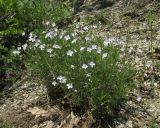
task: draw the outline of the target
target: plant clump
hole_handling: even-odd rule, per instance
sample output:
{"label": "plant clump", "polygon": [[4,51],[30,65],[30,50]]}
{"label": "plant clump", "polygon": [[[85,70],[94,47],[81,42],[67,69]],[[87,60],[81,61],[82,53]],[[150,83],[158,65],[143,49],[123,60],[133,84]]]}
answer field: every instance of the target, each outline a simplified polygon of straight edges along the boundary
{"label": "plant clump", "polygon": [[[113,37],[107,37],[103,38],[101,37],[95,36],[89,33],[90,29],[94,29],[95,25],[90,26],[86,26],[76,25],[76,29],[70,28],[63,30],[57,28],[55,23],[47,22],[46,23],[49,29],[47,29],[41,32],[39,31],[30,33],[29,40],[28,44],[24,44],[21,48],[27,52],[26,56],[28,65],[31,69],[33,74],[41,79],[44,84],[48,89],[48,93],[49,97],[53,100],[59,98],[63,96],[67,96],[70,102],[71,107],[80,107],[86,110],[90,109],[96,117],[100,118],[104,116],[116,108],[120,104],[122,99],[124,99],[128,91],[133,88],[133,82],[135,71],[132,64],[126,61],[124,52],[120,50],[123,41],[117,38]],[[20,50],[15,50],[14,52],[15,56],[20,54]]]}

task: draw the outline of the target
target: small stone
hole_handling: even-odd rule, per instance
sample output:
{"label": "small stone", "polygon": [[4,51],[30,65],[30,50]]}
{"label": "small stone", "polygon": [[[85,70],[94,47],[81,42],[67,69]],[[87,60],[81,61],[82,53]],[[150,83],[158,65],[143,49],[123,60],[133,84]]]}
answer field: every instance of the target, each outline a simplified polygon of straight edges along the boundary
{"label": "small stone", "polygon": [[141,96],[137,96],[137,99],[136,99],[139,103],[142,99],[142,97]]}
{"label": "small stone", "polygon": [[31,128],[38,128],[38,125],[35,125]]}
{"label": "small stone", "polygon": [[157,123],[160,123],[160,115],[159,115],[156,120]]}
{"label": "small stone", "polygon": [[40,124],[40,128],[53,128],[54,124],[53,121],[46,121],[42,124]]}
{"label": "small stone", "polygon": [[133,128],[133,122],[131,121],[127,121],[126,125],[130,128]]}
{"label": "small stone", "polygon": [[119,124],[121,125],[116,126],[116,128],[124,128],[125,127],[124,124]]}

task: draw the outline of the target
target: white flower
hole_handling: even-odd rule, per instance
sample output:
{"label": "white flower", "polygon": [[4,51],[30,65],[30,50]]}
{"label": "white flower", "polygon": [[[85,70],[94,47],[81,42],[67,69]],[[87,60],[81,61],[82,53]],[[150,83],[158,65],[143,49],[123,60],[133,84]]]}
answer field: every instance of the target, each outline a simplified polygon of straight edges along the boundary
{"label": "white flower", "polygon": [[66,41],[71,39],[69,35],[65,35],[67,36],[64,36],[64,38]]}
{"label": "white flower", "polygon": [[45,45],[43,44],[38,47],[42,50],[45,48]]}
{"label": "white flower", "polygon": [[50,48],[46,50],[48,51],[46,52],[51,53],[52,51],[52,49]]}
{"label": "white flower", "polygon": [[103,44],[105,45],[103,46],[108,46],[111,42],[108,38],[106,38]]}
{"label": "white flower", "polygon": [[59,45],[54,44],[52,47],[57,49],[61,49],[61,46]]}
{"label": "white flower", "polygon": [[75,66],[73,65],[71,65],[71,69],[75,69]]}
{"label": "white flower", "polygon": [[71,34],[72,36],[73,37],[74,37],[78,34],[75,32]]}
{"label": "white flower", "polygon": [[80,51],[82,51],[86,48],[84,47],[82,47],[81,46]]}
{"label": "white flower", "polygon": [[47,20],[45,24],[48,25],[51,23],[48,21]]}
{"label": "white flower", "polygon": [[49,38],[48,37],[52,39],[53,37],[57,36],[57,32],[51,31],[47,33],[46,32],[45,38]]}
{"label": "white flower", "polygon": [[77,52],[76,48],[75,50],[74,48],[74,52]]}
{"label": "white flower", "polygon": [[143,99],[142,98],[141,96],[137,96],[136,100],[139,102]]}
{"label": "white flower", "polygon": [[54,54],[50,54],[50,57],[54,57],[55,55]]}
{"label": "white flower", "polygon": [[58,76],[57,79],[58,79],[60,83],[66,83],[67,79],[63,76]]}
{"label": "white flower", "polygon": [[79,32],[83,34],[84,32],[84,30],[80,30]]}
{"label": "white flower", "polygon": [[18,46],[17,50],[21,50],[23,48],[19,47]]}
{"label": "white flower", "polygon": [[23,32],[22,35],[23,37],[25,34],[25,32]]}
{"label": "white flower", "polygon": [[140,58],[136,56],[135,61],[135,63],[139,63],[141,59]]}
{"label": "white flower", "polygon": [[78,92],[75,88],[74,92]]}
{"label": "white flower", "polygon": [[62,33],[61,35],[60,33],[59,38],[62,39],[64,35]]}
{"label": "white flower", "polygon": [[57,26],[56,25],[53,21],[52,26],[53,27]]}
{"label": "white flower", "polygon": [[93,45],[90,47],[94,50],[98,49],[97,48],[97,45]]}
{"label": "white flower", "polygon": [[72,56],[74,52],[70,50],[68,50],[67,54],[68,56]]}
{"label": "white flower", "polygon": [[107,53],[103,53],[102,56],[102,58],[106,58],[108,54]]}
{"label": "white flower", "polygon": [[87,50],[89,52],[93,51],[92,50],[92,48],[88,47]]}
{"label": "white flower", "polygon": [[90,62],[89,64],[91,67],[92,69],[95,65],[95,63],[94,62]]}
{"label": "white flower", "polygon": [[39,43],[37,42],[33,45],[36,47],[38,47]]}
{"label": "white flower", "polygon": [[96,28],[97,28],[97,25],[94,25],[91,27]]}
{"label": "white flower", "polygon": [[57,36],[58,29],[56,28],[54,28],[54,30],[56,33]]}
{"label": "white flower", "polygon": [[115,38],[111,37],[112,38],[105,38],[105,40],[103,44],[105,44],[103,45],[107,47],[110,43],[117,43],[119,41]]}
{"label": "white flower", "polygon": [[82,67],[83,69],[87,69],[89,67],[85,64],[83,64]]}
{"label": "white flower", "polygon": [[145,65],[147,68],[151,67],[152,65],[152,61],[147,61]]}
{"label": "white flower", "polygon": [[88,27],[86,25],[83,29],[86,31],[87,29],[88,31]]}
{"label": "white flower", "polygon": [[143,51],[142,50],[138,48],[137,51],[138,53],[142,53]]}
{"label": "white flower", "polygon": [[123,47],[119,50],[122,52],[126,51],[125,50],[125,48]]}
{"label": "white flower", "polygon": [[34,42],[35,42],[37,36],[33,36],[33,35],[32,31],[29,35],[29,41]]}
{"label": "white flower", "polygon": [[128,53],[132,53],[133,48],[131,48],[133,47],[129,48]]}
{"label": "white flower", "polygon": [[71,42],[74,43],[78,40],[76,39],[75,39]]}
{"label": "white flower", "polygon": [[74,88],[73,87],[72,83],[70,83],[66,85],[68,89]]}
{"label": "white flower", "polygon": [[89,37],[85,37],[86,42],[87,41],[91,40],[91,38]]}
{"label": "white flower", "polygon": [[28,45],[27,44],[23,44],[25,45],[22,45],[23,50],[27,50],[26,49]]}
{"label": "white flower", "polygon": [[87,78],[91,76],[91,73],[87,73],[86,76]]}
{"label": "white flower", "polygon": [[51,37],[49,38],[51,38],[52,36],[52,32],[48,32],[47,34],[46,32],[45,38]]}
{"label": "white flower", "polygon": [[54,80],[52,83],[53,86],[56,86],[57,84],[56,80],[55,82]]}
{"label": "white flower", "polygon": [[100,47],[98,47],[97,52],[97,53],[101,54],[102,51]]}
{"label": "white flower", "polygon": [[20,53],[20,51],[16,50],[12,52],[14,53],[12,54],[19,55]]}

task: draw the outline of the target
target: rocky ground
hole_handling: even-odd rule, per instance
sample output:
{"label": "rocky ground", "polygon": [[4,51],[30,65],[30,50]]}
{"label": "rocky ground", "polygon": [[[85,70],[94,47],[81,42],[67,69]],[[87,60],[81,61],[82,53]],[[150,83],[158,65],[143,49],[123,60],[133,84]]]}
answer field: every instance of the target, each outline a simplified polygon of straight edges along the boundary
{"label": "rocky ground", "polygon": [[[127,48],[126,55],[129,59],[135,63],[138,71],[137,78],[136,89],[128,94],[128,101],[123,104],[120,110],[117,114],[117,118],[113,119],[114,125],[107,123],[103,126],[99,126],[88,111],[84,116],[80,117],[73,114],[69,108],[64,106],[65,101],[59,101],[49,105],[45,87],[37,84],[39,82],[29,80],[29,75],[27,75],[26,79],[19,81],[5,93],[1,96],[0,101],[0,124],[6,122],[16,128],[88,128],[93,127],[98,128],[102,127],[129,128],[160,128],[160,50],[159,46],[160,40],[160,3],[155,0],[147,0],[144,2],[136,1],[124,2],[123,0],[119,0],[112,5],[111,6],[102,8],[98,7],[93,8],[93,3],[87,2],[82,5],[82,9],[74,16],[75,21],[78,16],[79,22],[87,25],[88,24],[94,23],[98,26],[95,32],[94,30],[94,34],[105,36],[117,37],[126,42],[127,42],[123,48]],[[150,10],[155,14],[151,30],[148,24],[146,16]]]}

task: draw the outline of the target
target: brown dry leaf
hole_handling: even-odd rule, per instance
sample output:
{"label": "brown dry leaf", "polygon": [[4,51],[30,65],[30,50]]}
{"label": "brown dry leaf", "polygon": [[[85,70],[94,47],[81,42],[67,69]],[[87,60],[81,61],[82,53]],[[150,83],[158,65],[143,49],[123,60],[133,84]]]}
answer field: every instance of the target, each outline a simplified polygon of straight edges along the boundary
{"label": "brown dry leaf", "polygon": [[30,108],[26,111],[29,112],[33,115],[35,115],[35,118],[38,118],[40,116],[48,116],[48,111],[45,110],[37,107],[32,107],[34,108]]}
{"label": "brown dry leaf", "polygon": [[61,123],[57,128],[72,128],[76,126],[77,126],[78,122],[80,121],[80,117],[77,116],[77,118],[73,113],[72,111],[70,115],[66,117],[66,119],[62,122]]}
{"label": "brown dry leaf", "polygon": [[72,111],[71,113],[62,123],[61,121],[61,125],[60,125],[56,128],[90,128],[91,126],[95,121],[93,118],[94,117],[90,114],[92,113],[87,113],[85,117],[83,117],[83,119],[79,117],[74,115]]}

